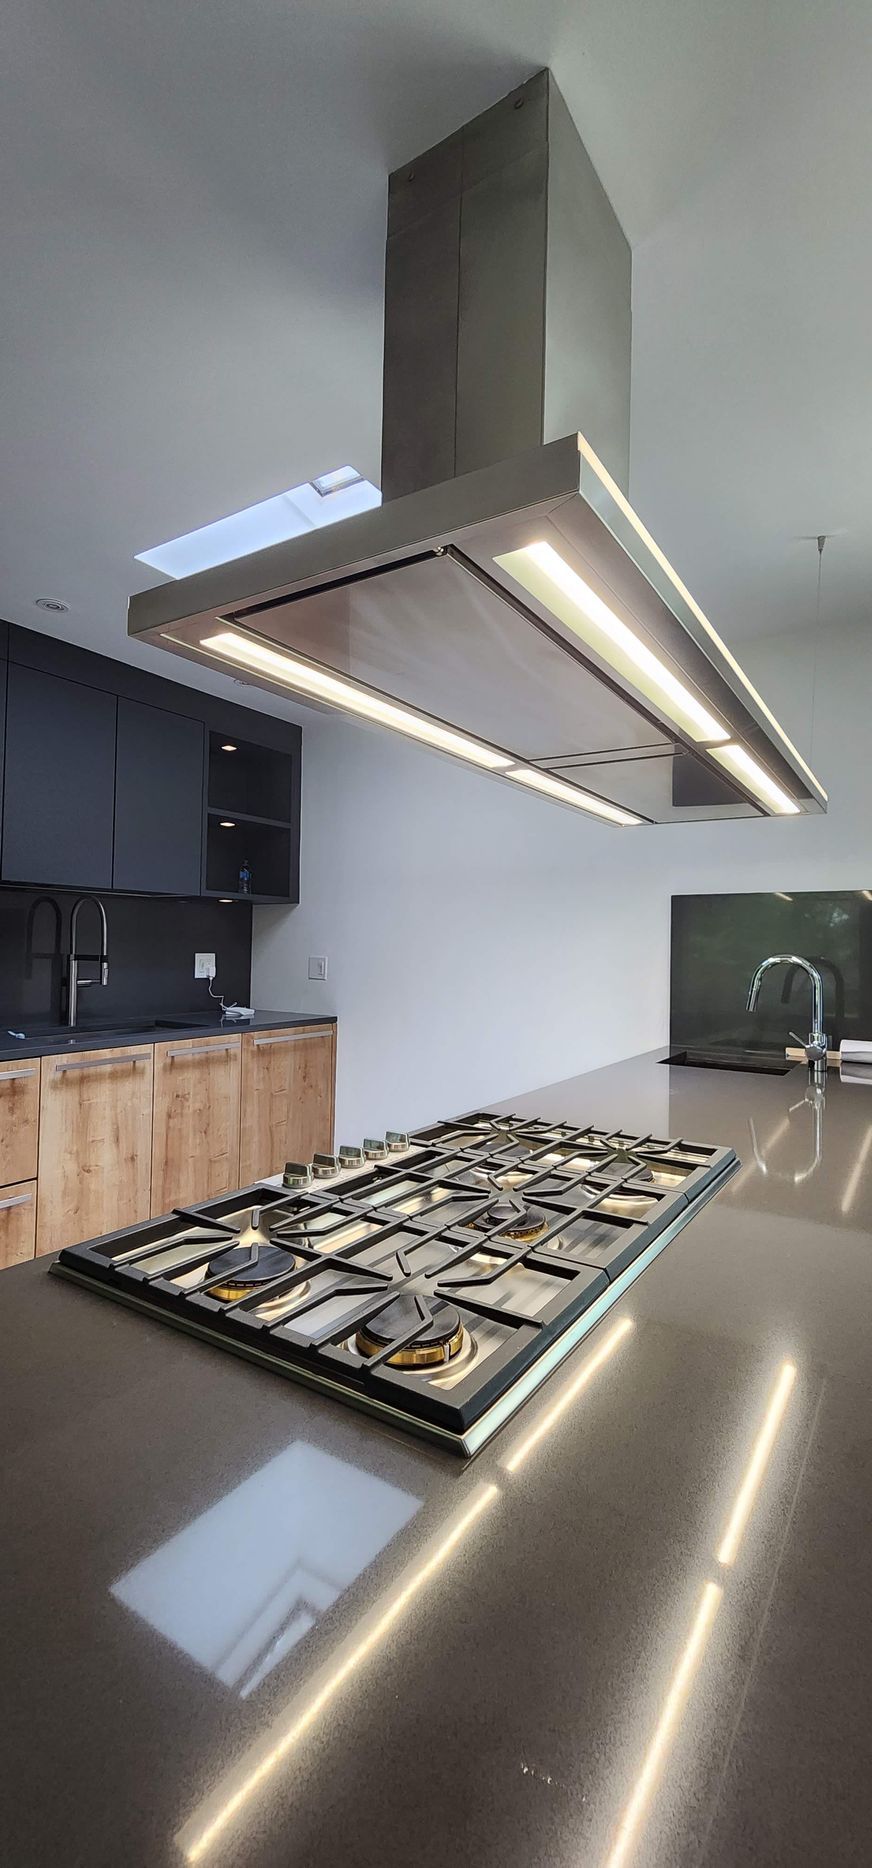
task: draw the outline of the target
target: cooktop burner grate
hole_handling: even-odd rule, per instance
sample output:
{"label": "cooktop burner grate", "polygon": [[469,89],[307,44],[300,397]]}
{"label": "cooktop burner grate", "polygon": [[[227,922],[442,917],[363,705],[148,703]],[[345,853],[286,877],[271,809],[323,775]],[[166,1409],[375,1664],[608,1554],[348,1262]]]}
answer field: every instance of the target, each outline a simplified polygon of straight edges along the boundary
{"label": "cooktop burner grate", "polygon": [[269,1183],[191,1207],[62,1252],[52,1270],[469,1454],[491,1436],[737,1165],[732,1150],[645,1135],[483,1113],[434,1125],[413,1136],[406,1151],[290,1193]]}

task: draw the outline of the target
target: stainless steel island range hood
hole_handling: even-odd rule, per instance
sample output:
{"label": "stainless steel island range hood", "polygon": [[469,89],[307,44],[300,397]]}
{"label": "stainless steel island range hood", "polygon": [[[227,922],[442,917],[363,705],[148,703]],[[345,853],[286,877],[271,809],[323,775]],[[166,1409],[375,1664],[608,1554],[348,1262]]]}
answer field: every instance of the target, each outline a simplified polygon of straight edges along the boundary
{"label": "stainless steel island range hood", "polygon": [[506,780],[618,825],[826,810],[826,793],[624,497],[629,449],[630,253],[619,226],[549,72],[543,72],[390,179],[386,279],[382,507],[131,598],[129,632],[274,691],[387,727]]}

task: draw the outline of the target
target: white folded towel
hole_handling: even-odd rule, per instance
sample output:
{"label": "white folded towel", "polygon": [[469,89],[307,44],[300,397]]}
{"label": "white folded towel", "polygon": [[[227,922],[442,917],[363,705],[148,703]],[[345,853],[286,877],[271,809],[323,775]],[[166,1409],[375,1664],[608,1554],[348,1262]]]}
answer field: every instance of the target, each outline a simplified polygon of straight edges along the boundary
{"label": "white folded towel", "polygon": [[842,1063],[857,1064],[863,1063],[872,1065],[872,1041],[843,1039],[840,1048],[840,1055]]}

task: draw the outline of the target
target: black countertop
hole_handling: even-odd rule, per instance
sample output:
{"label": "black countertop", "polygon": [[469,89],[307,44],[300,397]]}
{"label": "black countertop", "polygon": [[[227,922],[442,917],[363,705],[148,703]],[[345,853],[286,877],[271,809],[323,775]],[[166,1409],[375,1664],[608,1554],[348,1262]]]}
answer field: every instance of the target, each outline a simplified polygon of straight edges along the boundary
{"label": "black countertop", "polygon": [[781,1079],[663,1067],[651,1055],[512,1100],[505,1108],[736,1146],[742,1166],[508,1427],[470,1465],[49,1275],[44,1261],[5,1272],[0,1283],[6,1587],[3,1860],[22,1868],[184,1868],[185,1863],[269,1868],[441,1868],[453,1860],[493,1868],[737,1868],[738,1864],[866,1863],[872,1814],[872,1358],[872,1089],[830,1081],[817,1144],[802,1068]]}
{"label": "black countertop", "polygon": [[17,1059],[62,1054],[72,1051],[109,1049],[139,1044],[154,1044],[240,1031],[263,1030],[335,1023],[335,1013],[317,1015],[260,1011],[246,1019],[191,1017],[188,1023],[184,1014],[159,1016],[141,1026],[134,1021],[123,1027],[119,1024],[112,1028],[79,1025],[73,1033],[54,1027],[45,1028],[34,1022],[17,1027],[24,1035],[14,1039],[6,1028],[0,1029],[0,1063]]}

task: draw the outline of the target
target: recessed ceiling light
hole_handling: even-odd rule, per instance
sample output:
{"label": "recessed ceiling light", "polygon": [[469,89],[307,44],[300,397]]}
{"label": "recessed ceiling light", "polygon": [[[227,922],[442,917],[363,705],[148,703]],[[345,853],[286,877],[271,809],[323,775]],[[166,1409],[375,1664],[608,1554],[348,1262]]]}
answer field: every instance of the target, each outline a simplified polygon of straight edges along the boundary
{"label": "recessed ceiling light", "polygon": [[231,753],[237,751],[236,743],[226,742],[221,745],[221,750],[228,753]]}
{"label": "recessed ceiling light", "polygon": [[220,827],[225,828],[236,828],[235,820],[220,820]]}
{"label": "recessed ceiling light", "polygon": [[219,898],[219,905],[232,905],[232,898]]}
{"label": "recessed ceiling light", "polygon": [[35,606],[47,612],[60,614],[69,612],[69,605],[62,600],[42,598],[34,599]]}
{"label": "recessed ceiling light", "polygon": [[380,505],[381,491],[348,465],[284,492],[136,555],[137,560],[177,579],[233,560]]}

